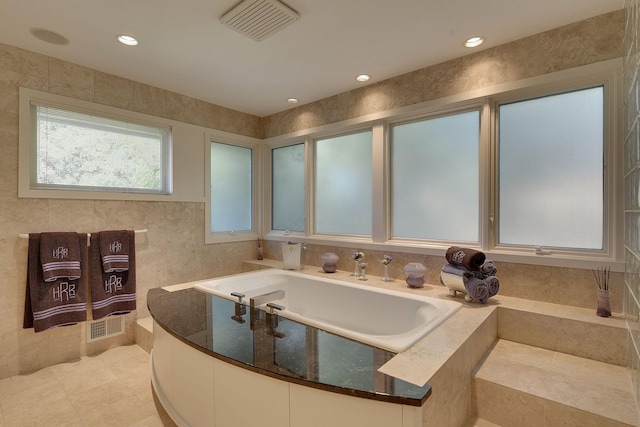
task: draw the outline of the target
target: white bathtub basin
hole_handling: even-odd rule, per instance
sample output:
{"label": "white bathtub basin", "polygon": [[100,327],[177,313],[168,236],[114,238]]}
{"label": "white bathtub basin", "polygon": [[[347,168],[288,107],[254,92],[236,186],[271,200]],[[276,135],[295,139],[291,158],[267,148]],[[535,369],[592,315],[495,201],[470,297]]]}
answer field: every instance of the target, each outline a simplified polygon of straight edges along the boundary
{"label": "white bathtub basin", "polygon": [[284,317],[303,323],[361,342],[398,353],[404,351],[454,313],[461,307],[461,303],[406,293],[356,285],[333,279],[316,277],[289,271],[270,269],[245,274],[209,280],[196,284],[195,288],[218,296],[237,301],[230,293],[237,292],[245,294],[245,303],[249,305],[249,299],[253,296],[276,290],[285,290],[285,298],[274,302],[286,307],[280,314]]}

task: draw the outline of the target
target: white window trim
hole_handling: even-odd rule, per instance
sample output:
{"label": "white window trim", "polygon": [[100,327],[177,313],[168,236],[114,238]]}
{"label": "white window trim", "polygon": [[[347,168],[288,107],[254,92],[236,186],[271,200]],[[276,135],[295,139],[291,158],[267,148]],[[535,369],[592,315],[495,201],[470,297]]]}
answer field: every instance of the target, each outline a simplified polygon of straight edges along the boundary
{"label": "white window trim", "polygon": [[[468,108],[473,104],[481,104],[480,167],[480,245],[476,248],[484,251],[488,256],[497,261],[575,268],[590,269],[597,265],[607,264],[615,271],[624,271],[623,247],[624,239],[622,155],[623,150],[620,132],[622,128],[622,58],[610,60],[443,98],[292,133],[263,140],[267,148],[290,145],[305,139],[307,145],[305,163],[308,184],[313,174],[312,151],[310,147],[314,140],[332,134],[344,134],[368,127],[374,129],[373,224],[372,237],[367,239],[348,236],[328,236],[312,234],[312,185],[307,185],[309,189],[306,202],[307,226],[305,233],[292,233],[270,230],[270,221],[265,222],[265,239],[281,241],[304,241],[317,244],[374,250],[390,250],[440,256],[450,245],[446,242],[431,242],[406,239],[401,241],[389,240],[389,182],[388,171],[389,149],[387,141],[388,123],[408,120],[414,116],[427,116],[458,108]],[[492,220],[496,207],[496,145],[492,142],[495,138],[495,102],[507,99],[536,97],[600,84],[606,85],[605,110],[610,117],[605,117],[606,168],[605,241],[606,250],[600,252],[559,250],[543,250],[543,255],[536,253],[534,248],[520,248],[495,246]],[[264,212],[271,212],[270,195],[265,191],[264,206]],[[270,156],[265,156],[265,171],[270,168]],[[271,183],[269,177],[262,182],[266,189]]]}
{"label": "white window trim", "polygon": [[[192,184],[202,182],[202,168],[193,168],[194,153],[197,153],[197,160],[201,159],[199,149],[203,128],[118,108],[21,87],[19,93],[19,132],[18,197],[23,198],[102,200],[171,201],[176,202],[204,202],[204,190],[202,186]],[[172,140],[168,155],[168,163],[169,185],[172,189],[171,194],[122,192],[118,191],[96,191],[76,189],[72,190],[58,189],[36,189],[30,187],[32,146],[31,141],[33,131],[30,110],[32,101],[36,103],[79,112],[147,125],[171,129]],[[198,150],[194,150],[193,141],[197,142]]]}
{"label": "white window trim", "polygon": [[[263,160],[261,140],[217,130],[211,130],[204,135],[205,177],[205,244],[226,243],[256,240],[261,236],[262,226],[263,198],[263,191],[260,185],[260,179],[263,175]],[[212,232],[211,227],[211,146],[212,142],[227,144],[252,149],[252,230],[219,232]]]}

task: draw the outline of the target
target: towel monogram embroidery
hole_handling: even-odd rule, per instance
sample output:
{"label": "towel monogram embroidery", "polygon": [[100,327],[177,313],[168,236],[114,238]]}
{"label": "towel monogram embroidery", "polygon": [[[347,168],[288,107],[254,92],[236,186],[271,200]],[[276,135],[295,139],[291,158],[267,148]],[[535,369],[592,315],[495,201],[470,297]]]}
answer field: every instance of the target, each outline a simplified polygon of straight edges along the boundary
{"label": "towel monogram embroidery", "polygon": [[110,294],[117,291],[122,290],[123,287],[122,278],[121,276],[114,275],[110,275],[108,279],[104,281],[104,285],[105,293]]}
{"label": "towel monogram embroidery", "polygon": [[452,262],[455,263],[461,264],[463,262],[465,255],[463,251],[457,251],[452,254]]}
{"label": "towel monogram embroidery", "polygon": [[67,282],[60,282],[56,288],[56,286],[52,286],[53,300],[57,302],[68,301],[76,298],[76,284]]}
{"label": "towel monogram embroidery", "polygon": [[117,253],[122,250],[122,246],[121,242],[117,241],[113,241],[109,246],[109,248],[111,253]]}
{"label": "towel monogram embroidery", "polygon": [[59,247],[52,250],[52,257],[55,259],[64,259],[68,257],[69,253],[69,249],[66,247]]}

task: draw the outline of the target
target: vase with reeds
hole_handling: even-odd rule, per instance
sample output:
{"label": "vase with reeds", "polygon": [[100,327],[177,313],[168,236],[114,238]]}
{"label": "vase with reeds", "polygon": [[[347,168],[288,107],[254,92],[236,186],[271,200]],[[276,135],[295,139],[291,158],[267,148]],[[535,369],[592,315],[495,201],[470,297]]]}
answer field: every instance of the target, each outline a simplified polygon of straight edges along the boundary
{"label": "vase with reeds", "polygon": [[592,270],[598,287],[597,292],[597,309],[596,314],[601,317],[611,317],[609,284],[610,282],[610,267],[604,267],[597,270]]}

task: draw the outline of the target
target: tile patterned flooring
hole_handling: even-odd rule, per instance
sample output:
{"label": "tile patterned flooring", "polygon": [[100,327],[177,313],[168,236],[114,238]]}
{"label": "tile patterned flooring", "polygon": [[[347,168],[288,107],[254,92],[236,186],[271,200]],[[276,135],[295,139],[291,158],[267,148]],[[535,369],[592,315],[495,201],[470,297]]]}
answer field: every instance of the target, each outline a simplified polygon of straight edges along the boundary
{"label": "tile patterned flooring", "polygon": [[0,427],[31,426],[105,427],[109,426],[126,427],[174,427],[175,425],[153,396],[149,374],[149,355],[135,344],[110,349],[100,354],[84,357],[77,361],[51,366],[29,374],[15,376],[0,380]]}

